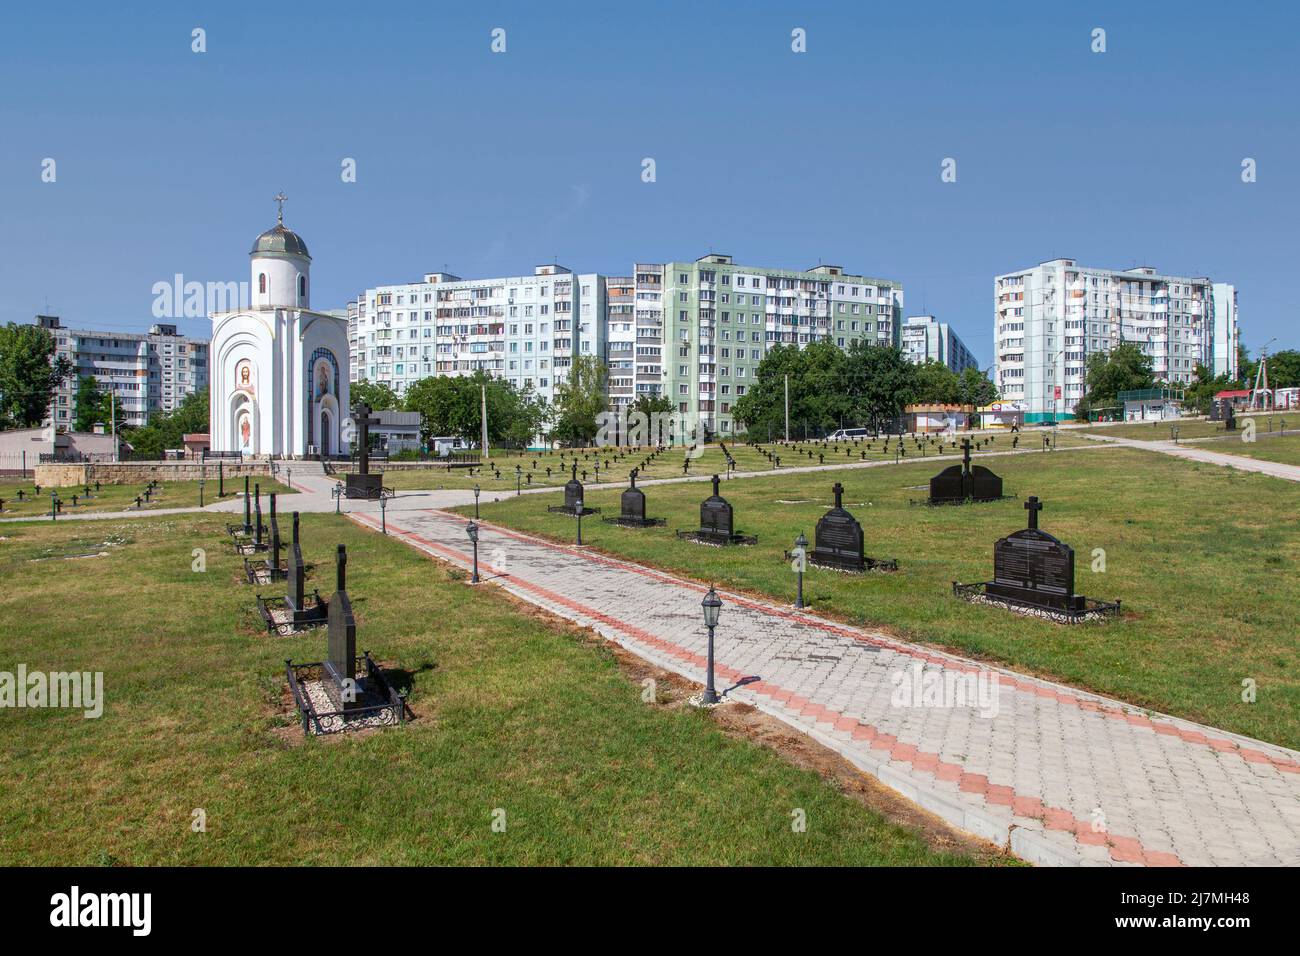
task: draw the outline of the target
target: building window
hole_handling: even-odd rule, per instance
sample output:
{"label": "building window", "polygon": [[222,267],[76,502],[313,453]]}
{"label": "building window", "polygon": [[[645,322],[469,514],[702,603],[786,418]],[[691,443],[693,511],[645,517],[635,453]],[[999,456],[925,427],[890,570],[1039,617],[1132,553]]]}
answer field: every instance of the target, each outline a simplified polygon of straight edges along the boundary
{"label": "building window", "polygon": [[258,279],[258,288],[259,294],[265,294],[267,290],[267,282],[265,273],[260,273]]}
{"label": "building window", "polygon": [[300,274],[298,277],[298,289],[299,305],[305,302],[307,294],[307,281],[305,275]]}

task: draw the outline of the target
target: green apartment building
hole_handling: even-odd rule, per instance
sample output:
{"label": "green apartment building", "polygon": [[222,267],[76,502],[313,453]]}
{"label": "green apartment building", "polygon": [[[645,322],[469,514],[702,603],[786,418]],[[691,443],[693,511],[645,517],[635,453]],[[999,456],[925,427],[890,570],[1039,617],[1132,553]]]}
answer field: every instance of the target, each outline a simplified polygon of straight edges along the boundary
{"label": "green apartment building", "polygon": [[[819,265],[806,271],[736,265],[729,255],[711,254],[694,261],[637,266],[637,341],[661,345],[662,375],[654,376],[649,355],[638,357],[637,391],[660,391],[675,404],[680,436],[696,421],[725,438],[737,432],[731,408],[756,381],[758,365],[769,348],[777,344],[805,345],[828,338],[843,349],[856,340],[899,347],[903,304],[902,285],[890,280],[846,274],[840,266]],[[653,308],[657,292],[661,308]]]}

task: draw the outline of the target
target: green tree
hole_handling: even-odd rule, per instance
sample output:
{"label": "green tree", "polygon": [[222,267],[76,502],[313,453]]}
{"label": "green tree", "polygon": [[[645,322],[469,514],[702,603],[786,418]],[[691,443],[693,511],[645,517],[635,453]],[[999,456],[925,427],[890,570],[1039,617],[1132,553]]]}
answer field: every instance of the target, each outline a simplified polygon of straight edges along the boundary
{"label": "green tree", "polygon": [[592,444],[599,429],[597,416],[607,408],[606,386],[607,370],[603,362],[592,356],[581,356],[574,360],[567,379],[557,383],[555,417],[552,438],[577,447]]}
{"label": "green tree", "polygon": [[839,427],[853,413],[843,389],[846,358],[844,352],[828,341],[819,341],[801,349],[796,345],[778,344],[767,352],[756,371],[756,380],[733,406],[733,415],[754,436],[783,436],[785,425],[785,382],[789,378],[789,418],[793,435]]}
{"label": "green tree", "polygon": [[867,343],[854,340],[846,355],[845,373],[842,388],[849,401],[853,420],[877,431],[891,427],[902,415],[903,408],[917,392],[917,366],[906,359],[898,348]]}
{"label": "green tree", "polygon": [[629,424],[635,415],[645,415],[645,433],[640,437],[641,441],[654,445],[665,444],[668,438],[667,425],[676,409],[670,398],[660,393],[641,393],[628,408],[628,418]]}
{"label": "green tree", "polygon": [[405,409],[421,414],[421,438],[426,444],[434,436],[454,436],[476,446],[481,440],[481,423],[482,389],[486,389],[489,444],[507,443],[525,445],[543,429],[548,407],[528,389],[518,392],[507,380],[494,378],[481,370],[470,376],[431,376],[416,381],[406,390]]}
{"label": "green tree", "polygon": [[1267,367],[1270,388],[1283,388],[1300,387],[1300,351],[1294,350],[1282,350],[1268,356]]}
{"label": "green tree", "polygon": [[1154,387],[1151,359],[1136,344],[1125,342],[1108,352],[1097,352],[1089,355],[1086,368],[1086,394],[1075,407],[1076,416],[1089,419],[1093,413],[1101,409],[1115,409],[1118,404],[1118,393],[1122,391],[1150,388]]}
{"label": "green tree", "polygon": [[146,425],[132,429],[119,429],[133,448],[134,457],[138,459],[158,460],[163,458],[165,450],[182,448],[182,435],[189,433],[205,433],[209,431],[209,398],[206,390],[187,395],[173,412],[153,415]]}
{"label": "green tree", "polygon": [[34,325],[10,323],[0,328],[0,422],[17,427],[37,427],[45,420],[54,390],[75,371],[71,362],[64,356],[55,357],[57,345],[55,338],[48,330]]}
{"label": "green tree", "polygon": [[402,400],[390,386],[385,383],[375,383],[367,381],[360,381],[349,385],[349,399],[353,407],[366,403],[373,411],[390,410],[402,410]]}
{"label": "green tree", "polygon": [[947,365],[933,358],[916,366],[916,390],[912,398],[913,402],[932,404],[958,404],[961,399],[961,394],[959,378]]}
{"label": "green tree", "polygon": [[95,376],[86,376],[79,379],[74,398],[74,414],[73,429],[78,432],[91,432],[96,424],[111,426],[113,414],[109,396],[100,390]]}
{"label": "green tree", "polygon": [[1213,376],[1210,369],[1198,363],[1195,370],[1195,381],[1184,390],[1185,408],[1202,414],[1208,413],[1213,396],[1220,391],[1234,388],[1236,383],[1226,375]]}
{"label": "green tree", "polygon": [[973,366],[964,369],[959,378],[959,386],[958,390],[960,403],[980,408],[996,401],[999,395],[998,389],[991,379],[981,370]]}

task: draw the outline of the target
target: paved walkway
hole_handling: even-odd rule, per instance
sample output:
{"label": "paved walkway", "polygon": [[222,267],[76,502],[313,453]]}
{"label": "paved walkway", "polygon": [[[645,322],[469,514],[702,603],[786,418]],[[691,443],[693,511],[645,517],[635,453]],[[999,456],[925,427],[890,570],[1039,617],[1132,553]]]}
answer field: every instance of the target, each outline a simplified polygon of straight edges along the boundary
{"label": "paved walkway", "polygon": [[1170,455],[1188,460],[1230,467],[1240,470],[1264,474],[1290,481],[1300,482],[1300,466],[1286,464],[1238,455],[1216,452],[1185,443],[1176,443],[1171,440],[1155,441],[1144,441],[1108,436],[1086,434],[1082,436],[1099,443],[1126,446]]}
{"label": "paved walkway", "polygon": [[[958,827],[1007,847],[1023,858],[1039,864],[1172,865],[1300,864],[1300,753],[946,654],[724,591],[716,648],[718,686],[836,750],[864,771]],[[703,683],[706,643],[700,608],[703,586],[655,570],[481,523],[480,574],[521,599],[589,627],[657,665]],[[434,510],[389,514],[388,533],[441,560],[467,568],[471,558],[463,517]],[[987,683],[996,706],[912,706],[898,691],[935,678]],[[378,528],[378,515],[353,513],[354,521]]]}

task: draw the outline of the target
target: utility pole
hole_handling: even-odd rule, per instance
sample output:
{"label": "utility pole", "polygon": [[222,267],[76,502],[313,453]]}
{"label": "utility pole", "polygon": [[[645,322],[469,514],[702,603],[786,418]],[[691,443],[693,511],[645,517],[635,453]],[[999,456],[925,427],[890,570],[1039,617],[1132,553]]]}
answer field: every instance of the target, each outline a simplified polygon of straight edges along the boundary
{"label": "utility pole", "polygon": [[784,377],[784,431],[785,441],[789,442],[790,438],[789,417],[789,377],[787,373]]}
{"label": "utility pole", "polygon": [[486,389],[485,384],[481,384],[481,444],[482,456],[484,460],[488,460],[490,456],[488,444],[487,412],[486,405]]}

